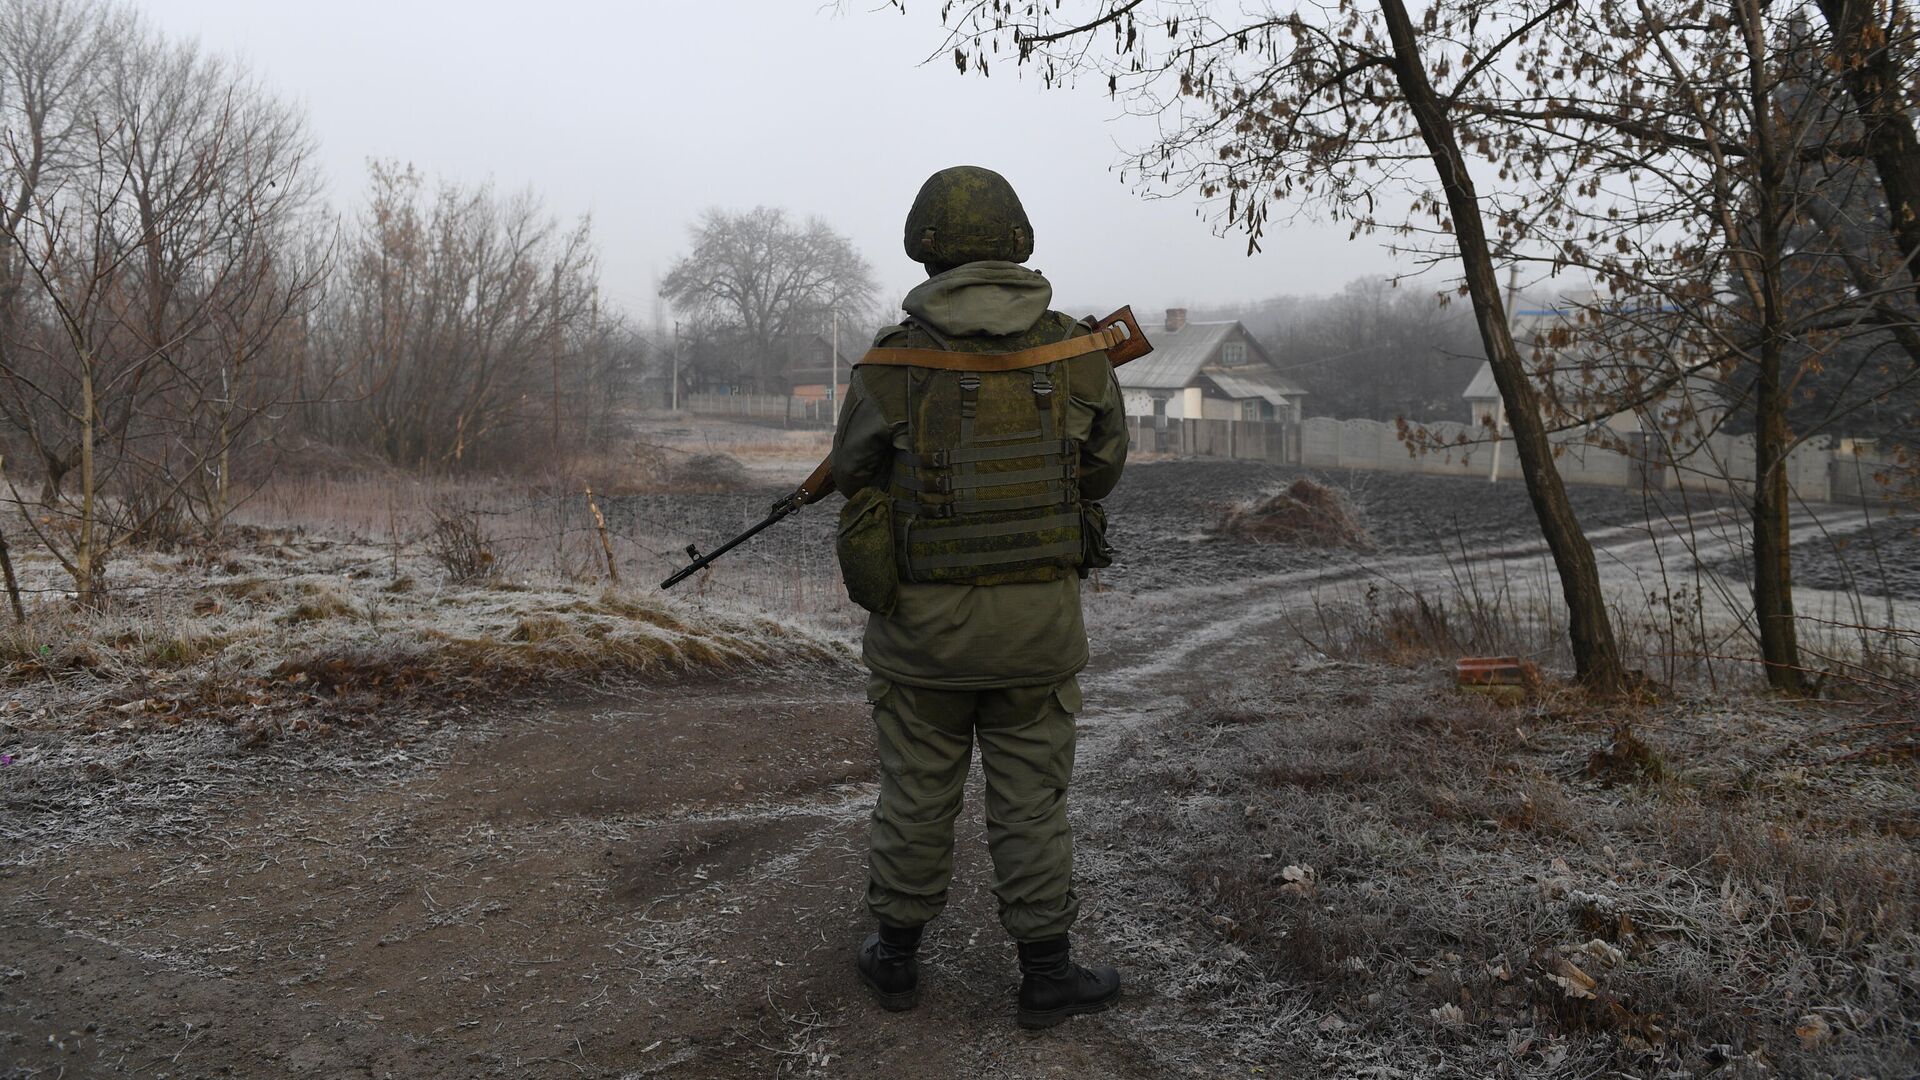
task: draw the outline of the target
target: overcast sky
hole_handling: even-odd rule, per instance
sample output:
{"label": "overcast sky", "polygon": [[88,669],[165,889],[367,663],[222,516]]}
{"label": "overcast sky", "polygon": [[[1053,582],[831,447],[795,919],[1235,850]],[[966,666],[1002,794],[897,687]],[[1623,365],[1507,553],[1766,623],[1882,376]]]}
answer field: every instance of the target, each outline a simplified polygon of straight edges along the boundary
{"label": "overcast sky", "polygon": [[1218,237],[1186,199],[1143,200],[1116,179],[1124,148],[1139,143],[1143,130],[1094,87],[1049,91],[1006,66],[989,79],[959,76],[950,62],[920,63],[941,41],[936,0],[908,0],[908,13],[861,10],[867,0],[852,0],[845,15],[816,0],[709,0],[703,3],[467,0],[332,0],[324,4],[245,0],[136,0],[159,30],[245,60],[273,91],[306,107],[333,203],[356,205],[370,157],[409,161],[431,176],[535,190],[560,217],[592,214],[607,295],[643,319],[652,315],[654,283],[687,244],[687,227],[705,208],[768,205],[823,218],[861,248],[890,302],[924,275],[900,250],[904,214],[925,176],[950,164],[980,164],[1005,173],[1020,193],[1036,228],[1034,267],[1046,271],[1066,307],[1133,304],[1142,309],[1330,292],[1354,276],[1386,274],[1393,264],[1376,239],[1349,242],[1338,226],[1296,225],[1269,234],[1262,253],[1249,259],[1241,236]]}

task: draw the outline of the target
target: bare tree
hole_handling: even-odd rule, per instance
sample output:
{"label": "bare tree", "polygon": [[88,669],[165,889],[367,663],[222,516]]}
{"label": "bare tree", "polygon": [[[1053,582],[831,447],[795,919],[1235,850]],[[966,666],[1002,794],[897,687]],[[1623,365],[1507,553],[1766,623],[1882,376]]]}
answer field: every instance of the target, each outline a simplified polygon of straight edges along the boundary
{"label": "bare tree", "polygon": [[48,501],[75,460],[77,443],[62,439],[60,409],[32,383],[33,375],[52,376],[35,370],[33,354],[51,328],[31,258],[42,249],[22,245],[21,237],[51,238],[31,214],[43,213],[55,206],[46,189],[64,184],[72,171],[86,167],[88,143],[98,144],[90,118],[101,89],[99,68],[102,56],[123,41],[128,28],[103,4],[74,2],[8,3],[0,7],[0,111],[7,168],[0,170],[0,224],[6,242],[0,246],[0,372],[8,392],[0,397],[0,416],[14,433],[24,435],[45,469]]}
{"label": "bare tree", "polygon": [[282,398],[260,369],[271,344],[301,317],[322,268],[294,257],[312,194],[304,123],[231,66],[152,35],[113,8],[52,0],[8,0],[0,12],[14,35],[41,43],[5,49],[5,86],[25,88],[9,110],[5,144],[20,176],[0,225],[10,289],[0,327],[0,414],[44,466],[41,509],[27,520],[71,575],[83,603],[97,599],[106,560],[118,545],[180,518],[184,499],[211,533],[233,508],[232,451],[245,429]]}
{"label": "bare tree", "polygon": [[[1038,69],[1049,85],[1095,75],[1136,111],[1159,116],[1164,136],[1133,156],[1132,172],[1144,185],[1200,195],[1223,221],[1246,232],[1250,251],[1258,251],[1273,209],[1310,202],[1353,222],[1355,234],[1385,227],[1407,236],[1425,234],[1429,256],[1459,266],[1458,293],[1470,298],[1482,345],[1502,396],[1530,497],[1560,578],[1579,679],[1605,692],[1626,684],[1592,549],[1582,532],[1556,468],[1537,393],[1510,333],[1498,272],[1507,249],[1490,238],[1486,220],[1507,216],[1499,192],[1484,197],[1468,164],[1468,149],[1483,150],[1482,135],[1463,126],[1462,103],[1498,90],[1515,43],[1538,21],[1565,7],[1559,2],[1501,26],[1458,25],[1441,32],[1436,4],[1417,28],[1401,0],[1381,0],[1376,8],[1345,2],[1326,9],[1279,10],[1276,6],[1101,0],[1077,12],[1040,4],[1019,8],[984,0],[946,9],[956,66],[985,73],[994,53]],[[1410,213],[1396,219],[1381,211],[1412,195]],[[1095,47],[1099,37],[1112,37],[1112,50]]]}
{"label": "bare tree", "polygon": [[247,74],[189,48],[143,37],[110,68],[112,113],[125,118],[109,148],[114,167],[124,175],[138,253],[133,275],[143,301],[125,316],[137,349],[154,360],[152,401],[143,401],[123,444],[140,473],[136,483],[149,495],[176,492],[207,534],[216,533],[234,504],[234,450],[260,447],[256,421],[285,404],[291,391],[283,360],[319,290],[327,255],[305,242],[316,225],[317,186],[303,117],[258,88]]}
{"label": "bare tree", "polygon": [[663,281],[660,291],[710,339],[724,340],[733,363],[721,374],[758,392],[787,392],[778,367],[787,354],[783,341],[791,336],[825,331],[837,310],[843,321],[865,324],[873,304],[874,288],[869,265],[848,240],[817,218],[795,226],[780,209],[758,207],[738,214],[711,209],[691,231],[692,249],[676,261]]}
{"label": "bare tree", "polygon": [[1920,112],[1920,23],[1899,0],[1816,0],[1831,35],[1827,47],[1830,63],[1854,104],[1860,123],[1860,154],[1872,162],[1885,197],[1890,228],[1896,244],[1894,262],[1912,285],[1916,301],[1920,303],[1920,135],[1916,135],[1915,118]]}
{"label": "bare tree", "polygon": [[443,184],[428,202],[419,173],[388,163],[374,164],[368,205],[356,226],[327,318],[323,349],[347,371],[343,392],[349,403],[335,408],[334,437],[374,448],[398,465],[456,469],[505,456],[515,434],[538,430],[543,420],[558,426],[557,402],[556,385],[585,369],[584,355],[615,362],[599,311],[589,222],[583,220],[563,231],[528,193],[501,199],[489,189]]}
{"label": "bare tree", "polygon": [[[1531,250],[1550,270],[1585,269],[1608,291],[1565,336],[1592,346],[1573,353],[1580,377],[1559,384],[1588,387],[1553,401],[1556,418],[1579,423],[1634,404],[1688,399],[1689,379],[1708,373],[1727,390],[1710,423],[1750,427],[1755,454],[1750,477],[1755,627],[1768,682],[1791,693],[1804,685],[1792,591],[1789,462],[1793,449],[1849,410],[1847,389],[1880,362],[1851,345],[1873,336],[1892,343],[1917,337],[1904,277],[1868,260],[1891,246],[1888,218],[1859,212],[1861,126],[1796,9],[1746,0],[1725,7],[1650,1],[1636,5],[1566,4],[1564,15],[1538,21],[1535,47],[1519,55],[1513,91],[1463,103],[1501,146],[1503,167],[1525,177],[1529,201],[1546,212],[1503,220],[1503,244]],[[1789,412],[1823,383],[1837,388],[1828,417],[1794,428]],[[1497,8],[1468,3],[1440,17],[1443,33]],[[1570,355],[1562,348],[1538,361],[1549,368]],[[1667,423],[1699,420],[1685,404]]]}

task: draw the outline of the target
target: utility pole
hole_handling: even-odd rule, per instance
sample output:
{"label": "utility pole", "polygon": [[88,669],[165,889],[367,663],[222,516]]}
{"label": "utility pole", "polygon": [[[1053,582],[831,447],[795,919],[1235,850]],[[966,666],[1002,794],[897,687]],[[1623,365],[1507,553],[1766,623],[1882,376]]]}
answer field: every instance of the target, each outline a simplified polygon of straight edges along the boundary
{"label": "utility pole", "polygon": [[828,417],[830,423],[836,422],[837,414],[838,350],[838,313],[836,308],[833,313],[832,348],[829,378],[827,389]]}
{"label": "utility pole", "polygon": [[680,323],[677,319],[674,324],[674,340],[672,378],[670,392],[671,408],[673,412],[678,412],[680,357],[681,348],[680,339]]}
{"label": "utility pole", "polygon": [[[1493,447],[1489,483],[1497,483],[1500,475],[1501,433],[1505,423],[1505,404],[1503,399],[1497,399],[1495,406],[1493,430]],[[1510,264],[1509,280],[1506,297],[1509,333],[1512,334],[1517,324],[1516,306],[1518,291],[1518,263]]]}

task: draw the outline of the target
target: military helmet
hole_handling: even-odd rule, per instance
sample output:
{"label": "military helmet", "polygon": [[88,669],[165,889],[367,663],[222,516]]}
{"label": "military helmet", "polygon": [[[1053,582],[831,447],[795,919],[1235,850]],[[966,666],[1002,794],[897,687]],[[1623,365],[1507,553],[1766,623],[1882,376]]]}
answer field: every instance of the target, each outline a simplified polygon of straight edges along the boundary
{"label": "military helmet", "polygon": [[1032,227],[1016,193],[1006,179],[994,171],[976,166],[955,166],[933,174],[921,188],[906,219],[903,244],[910,259],[934,267],[950,267],[981,260],[1024,262],[1033,254]]}

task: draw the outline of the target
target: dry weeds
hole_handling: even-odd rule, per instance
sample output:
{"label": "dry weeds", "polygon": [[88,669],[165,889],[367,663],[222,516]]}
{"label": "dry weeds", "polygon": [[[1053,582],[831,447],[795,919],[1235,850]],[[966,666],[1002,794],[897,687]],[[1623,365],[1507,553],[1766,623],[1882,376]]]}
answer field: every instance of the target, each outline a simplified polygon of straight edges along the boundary
{"label": "dry weeds", "polygon": [[[1124,877],[1143,907],[1115,937],[1140,944],[1152,978],[1181,1008],[1228,1033],[1247,1062],[1308,1061],[1327,1074],[1364,1075],[1371,1060],[1419,1075],[1909,1076],[1920,1063],[1920,784],[1909,762],[1834,762],[1852,746],[1847,711],[1694,698],[1607,716],[1566,697],[1512,710],[1448,690],[1443,672],[1313,660],[1198,702],[1184,724],[1135,731],[1118,754],[1143,766],[1104,798],[1087,841],[1120,840],[1099,877]],[[1264,1008],[1286,1023],[1250,1022]]]}
{"label": "dry weeds", "polygon": [[[151,554],[113,567],[114,607],[84,613],[56,600],[41,600],[26,623],[0,626],[0,684],[9,690],[0,712],[0,734],[54,729],[136,731],[206,725],[226,726],[254,740],[330,725],[360,726],[414,705],[469,702],[561,679],[612,678],[783,661],[840,659],[845,651],[826,637],[767,619],[690,607],[667,596],[627,594],[592,584],[555,579],[452,581],[433,553],[408,554],[289,531],[253,529],[216,558]],[[49,567],[33,567],[43,580],[52,580]]]}
{"label": "dry weeds", "polygon": [[1376,550],[1372,539],[1348,498],[1340,490],[1304,477],[1294,481],[1286,489],[1228,509],[1215,529],[1223,537],[1247,542],[1288,544],[1322,548],[1346,548],[1364,552]]}

